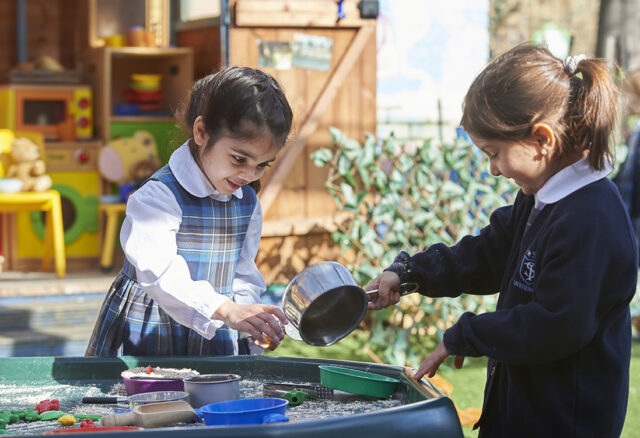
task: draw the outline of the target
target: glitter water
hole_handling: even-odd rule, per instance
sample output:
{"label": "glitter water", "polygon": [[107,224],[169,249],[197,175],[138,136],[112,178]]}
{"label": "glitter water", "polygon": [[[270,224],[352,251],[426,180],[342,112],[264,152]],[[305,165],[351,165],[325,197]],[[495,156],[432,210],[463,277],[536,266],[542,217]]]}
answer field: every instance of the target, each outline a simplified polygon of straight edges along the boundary
{"label": "glitter water", "polygon": [[[82,397],[117,396],[126,396],[124,385],[120,382],[114,384],[104,385],[93,385],[79,386],[66,384],[32,385],[0,385],[0,409],[14,409],[33,408],[39,402],[46,399],[60,399],[60,410],[66,413],[80,415],[98,414],[103,415],[124,411],[130,407],[126,404],[112,405],[86,405],[81,402]],[[307,401],[297,406],[288,406],[286,414],[290,422],[298,422],[325,419],[360,414],[395,407],[404,404],[402,398],[393,398],[386,400],[373,399],[354,395],[344,395],[336,400]],[[38,421],[33,423],[21,422],[7,425],[7,430],[20,435],[34,435],[61,428],[57,421]],[[258,398],[263,396],[263,384],[275,380],[247,379],[240,380],[240,390],[241,398]],[[285,381],[277,381],[277,383],[302,384],[310,384],[318,382]],[[182,427],[203,427],[202,423],[194,423]]]}

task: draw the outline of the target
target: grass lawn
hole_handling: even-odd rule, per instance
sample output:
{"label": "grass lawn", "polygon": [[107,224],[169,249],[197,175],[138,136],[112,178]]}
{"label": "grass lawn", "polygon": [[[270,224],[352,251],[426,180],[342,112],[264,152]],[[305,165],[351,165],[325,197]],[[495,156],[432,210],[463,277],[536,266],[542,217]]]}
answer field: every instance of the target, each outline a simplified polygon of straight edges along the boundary
{"label": "grass lawn", "polygon": [[[362,361],[372,361],[370,357],[361,350],[366,340],[367,333],[357,330],[334,346],[326,347],[314,347],[287,337],[285,339],[276,351],[266,353],[270,355]],[[464,409],[470,407],[481,407],[486,371],[486,360],[479,359],[465,360],[463,368],[459,370],[449,368],[442,370],[441,375],[453,385],[452,399],[459,408]],[[640,341],[634,340],[632,347],[629,402],[625,424],[621,438],[640,438]],[[467,438],[477,438],[477,431],[473,431],[470,427],[463,427],[464,433]]]}

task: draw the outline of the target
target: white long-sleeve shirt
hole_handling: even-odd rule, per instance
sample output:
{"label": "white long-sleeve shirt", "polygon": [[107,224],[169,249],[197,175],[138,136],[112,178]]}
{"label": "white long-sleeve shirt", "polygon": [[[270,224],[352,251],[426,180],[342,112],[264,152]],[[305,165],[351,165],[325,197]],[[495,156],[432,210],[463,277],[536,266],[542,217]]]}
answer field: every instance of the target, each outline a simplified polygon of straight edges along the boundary
{"label": "white long-sleeve shirt", "polygon": [[[144,291],[177,322],[192,329],[209,340],[215,335],[216,329],[223,325],[222,321],[212,320],[212,316],[222,303],[230,299],[218,293],[207,280],[192,280],[185,260],[177,254],[176,233],[180,226],[182,213],[179,205],[169,188],[159,181],[149,181],[129,197],[126,209],[126,216],[120,232],[121,245],[128,260],[135,268],[138,282]],[[266,290],[266,284],[255,263],[260,240],[262,224],[262,210],[258,201],[251,217],[244,243],[237,266],[233,286],[236,302],[242,304],[259,303],[261,294]],[[172,154],[169,161],[169,166],[177,180],[185,190],[197,197],[209,196],[219,201],[228,201],[232,195],[242,199],[243,193],[241,188],[231,195],[223,195],[215,189],[197,165],[185,143]]]}

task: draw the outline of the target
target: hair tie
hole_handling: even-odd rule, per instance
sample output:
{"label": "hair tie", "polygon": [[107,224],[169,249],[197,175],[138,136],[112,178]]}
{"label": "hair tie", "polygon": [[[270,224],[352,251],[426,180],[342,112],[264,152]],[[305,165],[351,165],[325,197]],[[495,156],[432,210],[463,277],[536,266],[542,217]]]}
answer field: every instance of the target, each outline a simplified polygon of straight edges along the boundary
{"label": "hair tie", "polygon": [[578,65],[580,62],[587,59],[586,55],[580,54],[581,55],[569,56],[562,62],[563,68],[566,74],[570,77],[574,76],[576,73]]}

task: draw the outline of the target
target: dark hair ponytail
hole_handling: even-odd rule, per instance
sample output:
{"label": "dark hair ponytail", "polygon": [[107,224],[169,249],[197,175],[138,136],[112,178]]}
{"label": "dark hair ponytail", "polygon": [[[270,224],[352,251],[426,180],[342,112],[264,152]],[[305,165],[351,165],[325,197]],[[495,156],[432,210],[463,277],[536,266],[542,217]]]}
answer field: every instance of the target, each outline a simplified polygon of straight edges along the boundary
{"label": "dark hair ponytail", "polygon": [[589,159],[590,167],[601,170],[605,164],[605,159],[612,160],[610,140],[617,116],[617,90],[605,61],[596,59],[586,59],[578,62],[575,74],[570,76],[571,94],[566,115],[567,136],[572,137],[577,151],[589,151]]}
{"label": "dark hair ponytail", "polygon": [[606,160],[611,159],[610,137],[615,124],[617,107],[617,89],[604,60],[584,59],[570,68],[544,48],[529,44],[522,44],[513,48],[496,58],[476,77],[465,96],[461,123],[467,132],[484,139],[496,139],[518,141],[527,137],[536,123],[545,122],[553,128],[559,140],[560,154],[589,152],[589,164],[592,169],[602,169]]}
{"label": "dark hair ponytail", "polygon": [[[282,88],[273,77],[259,70],[246,67],[230,67],[197,80],[192,89],[188,105],[182,109],[178,115],[182,122],[184,130],[191,136],[196,118],[202,116],[210,140],[204,150],[205,154],[222,136],[245,139],[253,139],[263,135],[269,135],[275,145],[280,148],[284,145],[291,130],[293,114]],[[200,164],[198,147],[191,137],[188,143],[194,159]],[[260,180],[249,183],[257,193],[260,189]]]}

